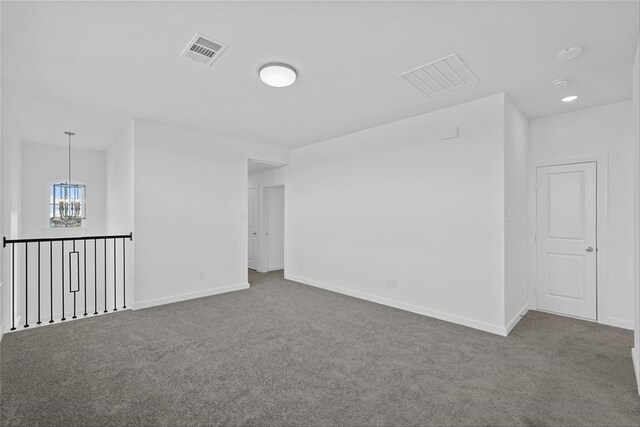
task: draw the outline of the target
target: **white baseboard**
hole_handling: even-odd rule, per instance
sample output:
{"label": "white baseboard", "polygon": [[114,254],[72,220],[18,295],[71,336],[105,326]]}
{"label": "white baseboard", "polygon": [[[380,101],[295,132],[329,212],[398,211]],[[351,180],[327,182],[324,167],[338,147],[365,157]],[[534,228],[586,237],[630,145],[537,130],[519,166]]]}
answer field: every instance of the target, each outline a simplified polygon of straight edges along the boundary
{"label": "white baseboard", "polygon": [[234,285],[223,287],[213,288],[202,291],[181,294],[168,297],[159,298],[141,302],[134,302],[132,309],[134,310],[138,310],[171,303],[204,297],[230,292],[249,288],[249,283],[243,283],[245,284]]}
{"label": "white baseboard", "polygon": [[527,302],[511,320],[507,325],[506,328],[506,335],[508,335],[519,322],[526,313],[528,312],[529,308],[529,302]]}
{"label": "white baseboard", "polygon": [[277,266],[269,267],[266,269],[260,268],[262,267],[258,267],[254,270],[260,273],[265,273],[273,271],[285,269],[284,268],[283,264],[282,266]]}
{"label": "white baseboard", "polygon": [[[17,315],[15,319],[15,323],[11,318],[11,313],[9,313],[10,318],[5,327],[3,331],[3,333],[8,333],[18,331],[24,329],[22,326],[23,326],[22,319],[21,315]],[[16,329],[15,331],[11,331],[12,324],[13,325],[15,325]]]}
{"label": "white baseboard", "polygon": [[636,378],[638,393],[640,396],[640,349],[636,348],[632,348],[631,350],[632,356],[632,361],[634,366],[634,370]]}
{"label": "white baseboard", "polygon": [[73,312],[67,313],[63,322],[59,314],[54,315],[54,323],[49,323],[50,316],[41,320],[42,324],[38,325],[36,319],[32,320],[28,328],[24,328],[19,315],[16,321],[16,330],[12,331],[9,329],[3,332],[8,333],[13,333],[43,327],[54,325],[63,324],[83,319],[123,312],[131,309],[129,308],[121,308],[116,311],[110,310],[106,313],[100,310],[97,314],[90,313],[86,316],[81,313],[77,313],[75,320],[73,317]]}
{"label": "white baseboard", "polygon": [[503,327],[482,322],[455,315],[444,313],[429,309],[377,296],[370,294],[329,285],[295,276],[285,274],[285,279],[331,291],[364,300],[427,316],[491,333],[503,336],[507,335],[507,330]]}
{"label": "white baseboard", "polygon": [[609,326],[613,326],[630,330],[634,330],[634,322],[632,321],[628,321],[609,317],[608,322]]}

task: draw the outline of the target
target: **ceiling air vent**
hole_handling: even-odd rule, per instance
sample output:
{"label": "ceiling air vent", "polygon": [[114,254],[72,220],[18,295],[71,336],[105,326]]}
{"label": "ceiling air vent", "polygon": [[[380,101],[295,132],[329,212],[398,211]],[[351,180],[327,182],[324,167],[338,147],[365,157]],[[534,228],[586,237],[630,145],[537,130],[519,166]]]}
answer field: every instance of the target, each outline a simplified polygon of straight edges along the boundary
{"label": "ceiling air vent", "polygon": [[454,53],[430,63],[400,74],[399,76],[427,96],[430,97],[440,93],[449,91],[475,83],[479,80],[464,63],[457,54]]}
{"label": "ceiling air vent", "polygon": [[220,42],[214,40],[201,34],[197,33],[195,35],[183,51],[181,56],[185,56],[195,61],[211,65],[224,51],[228,46]]}

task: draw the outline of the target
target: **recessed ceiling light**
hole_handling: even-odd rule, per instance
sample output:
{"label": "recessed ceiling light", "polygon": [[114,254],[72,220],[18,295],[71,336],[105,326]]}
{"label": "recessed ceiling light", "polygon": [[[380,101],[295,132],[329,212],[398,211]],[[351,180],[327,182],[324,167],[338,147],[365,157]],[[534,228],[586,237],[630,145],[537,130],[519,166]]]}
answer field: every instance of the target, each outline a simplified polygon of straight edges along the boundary
{"label": "recessed ceiling light", "polygon": [[273,87],[285,87],[289,86],[295,82],[297,77],[297,73],[295,69],[289,65],[281,63],[270,63],[262,66],[259,71],[260,79],[266,84]]}
{"label": "recessed ceiling light", "polygon": [[562,97],[562,102],[567,102],[565,103],[572,102],[578,99],[578,96],[574,95],[570,95],[572,96],[567,96],[563,98]]}

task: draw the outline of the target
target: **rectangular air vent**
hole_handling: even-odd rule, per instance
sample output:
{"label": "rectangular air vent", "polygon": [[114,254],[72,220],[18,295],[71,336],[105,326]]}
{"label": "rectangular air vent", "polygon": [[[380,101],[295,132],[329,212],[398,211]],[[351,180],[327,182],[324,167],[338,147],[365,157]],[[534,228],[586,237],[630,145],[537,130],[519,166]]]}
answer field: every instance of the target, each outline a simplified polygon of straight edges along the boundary
{"label": "rectangular air vent", "polygon": [[195,35],[183,51],[181,56],[185,56],[195,61],[211,65],[224,51],[228,46],[203,35],[196,33]]}
{"label": "rectangular air vent", "polygon": [[398,76],[403,79],[429,97],[433,96],[439,93],[445,92],[472,84],[479,80],[464,63],[457,54],[454,53],[430,63],[403,73]]}

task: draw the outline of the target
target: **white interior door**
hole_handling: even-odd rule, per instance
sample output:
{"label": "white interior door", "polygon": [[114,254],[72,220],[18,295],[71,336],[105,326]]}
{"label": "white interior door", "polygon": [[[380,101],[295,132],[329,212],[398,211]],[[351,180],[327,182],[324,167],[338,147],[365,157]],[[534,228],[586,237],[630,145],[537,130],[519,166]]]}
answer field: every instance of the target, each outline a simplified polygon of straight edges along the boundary
{"label": "white interior door", "polygon": [[248,190],[248,213],[247,217],[248,221],[248,268],[256,269],[259,263],[258,258],[259,254],[258,229],[258,200],[257,191],[254,187]]}
{"label": "white interior door", "polygon": [[597,185],[597,170],[595,162],[537,167],[537,306],[543,310],[589,319],[596,320],[597,300],[597,244],[596,239]]}

